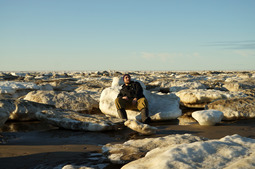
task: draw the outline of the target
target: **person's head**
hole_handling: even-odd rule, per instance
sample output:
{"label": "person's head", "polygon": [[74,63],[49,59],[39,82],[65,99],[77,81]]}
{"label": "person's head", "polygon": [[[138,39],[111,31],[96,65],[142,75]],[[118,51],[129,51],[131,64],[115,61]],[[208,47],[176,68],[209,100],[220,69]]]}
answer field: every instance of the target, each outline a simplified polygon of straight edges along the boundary
{"label": "person's head", "polygon": [[125,74],[123,77],[123,80],[125,84],[129,84],[131,81],[131,76],[129,74]]}

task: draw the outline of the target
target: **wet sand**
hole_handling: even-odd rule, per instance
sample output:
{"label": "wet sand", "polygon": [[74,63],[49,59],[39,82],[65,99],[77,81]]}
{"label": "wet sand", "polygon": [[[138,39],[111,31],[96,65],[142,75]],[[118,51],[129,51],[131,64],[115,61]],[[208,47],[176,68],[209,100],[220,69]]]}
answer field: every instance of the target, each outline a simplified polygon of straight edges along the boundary
{"label": "wet sand", "polygon": [[[148,136],[142,136],[135,132],[127,128],[118,131],[96,132],[73,131],[69,130],[61,129],[37,121],[35,122],[7,122],[0,135],[0,169],[25,169],[34,168],[38,169],[43,168],[50,168],[59,167],[59,168],[65,164],[73,164],[91,166],[101,164],[104,168],[109,169],[119,168],[122,166],[110,164],[107,160],[101,153],[101,146],[110,143],[121,143],[131,139],[136,139],[148,137]],[[247,137],[255,139],[255,119],[250,119],[248,120],[224,121],[215,126],[200,126],[199,124],[185,125],[187,126],[178,125],[178,120],[159,122],[155,122],[151,124],[159,129],[156,135],[149,136],[150,137],[157,137],[172,134],[183,134],[187,133],[212,139],[218,139],[228,135],[238,134],[244,137]]]}

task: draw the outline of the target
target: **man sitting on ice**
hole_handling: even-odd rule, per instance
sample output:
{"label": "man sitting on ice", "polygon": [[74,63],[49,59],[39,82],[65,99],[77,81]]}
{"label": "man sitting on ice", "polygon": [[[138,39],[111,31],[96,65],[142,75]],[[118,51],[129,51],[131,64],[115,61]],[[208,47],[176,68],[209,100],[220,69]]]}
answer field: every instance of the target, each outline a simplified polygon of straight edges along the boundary
{"label": "man sitting on ice", "polygon": [[143,90],[139,82],[137,82],[131,81],[131,77],[129,74],[125,74],[123,77],[124,83],[120,92],[115,100],[115,104],[118,112],[119,117],[127,120],[127,116],[126,109],[137,109],[141,112],[142,122],[148,124],[151,120],[149,116],[148,106],[148,102],[144,95],[143,94]]}

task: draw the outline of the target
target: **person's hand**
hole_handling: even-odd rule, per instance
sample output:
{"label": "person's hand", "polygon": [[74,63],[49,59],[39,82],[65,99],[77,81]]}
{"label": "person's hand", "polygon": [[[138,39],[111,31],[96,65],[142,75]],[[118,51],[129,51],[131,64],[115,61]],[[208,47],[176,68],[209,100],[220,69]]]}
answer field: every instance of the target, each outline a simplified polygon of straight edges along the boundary
{"label": "person's hand", "polygon": [[122,99],[127,100],[128,100],[128,97],[127,96],[123,96]]}
{"label": "person's hand", "polygon": [[137,98],[135,98],[132,100],[132,104],[135,105],[136,105],[137,101]]}

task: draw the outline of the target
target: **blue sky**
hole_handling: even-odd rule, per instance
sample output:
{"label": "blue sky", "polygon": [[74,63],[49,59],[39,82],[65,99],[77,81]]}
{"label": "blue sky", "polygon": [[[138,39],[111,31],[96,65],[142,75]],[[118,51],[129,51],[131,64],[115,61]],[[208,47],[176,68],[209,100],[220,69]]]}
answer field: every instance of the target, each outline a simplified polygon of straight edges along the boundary
{"label": "blue sky", "polygon": [[190,70],[255,70],[255,0],[249,0],[0,0],[0,71],[72,71],[95,70],[167,70],[171,71]]}

